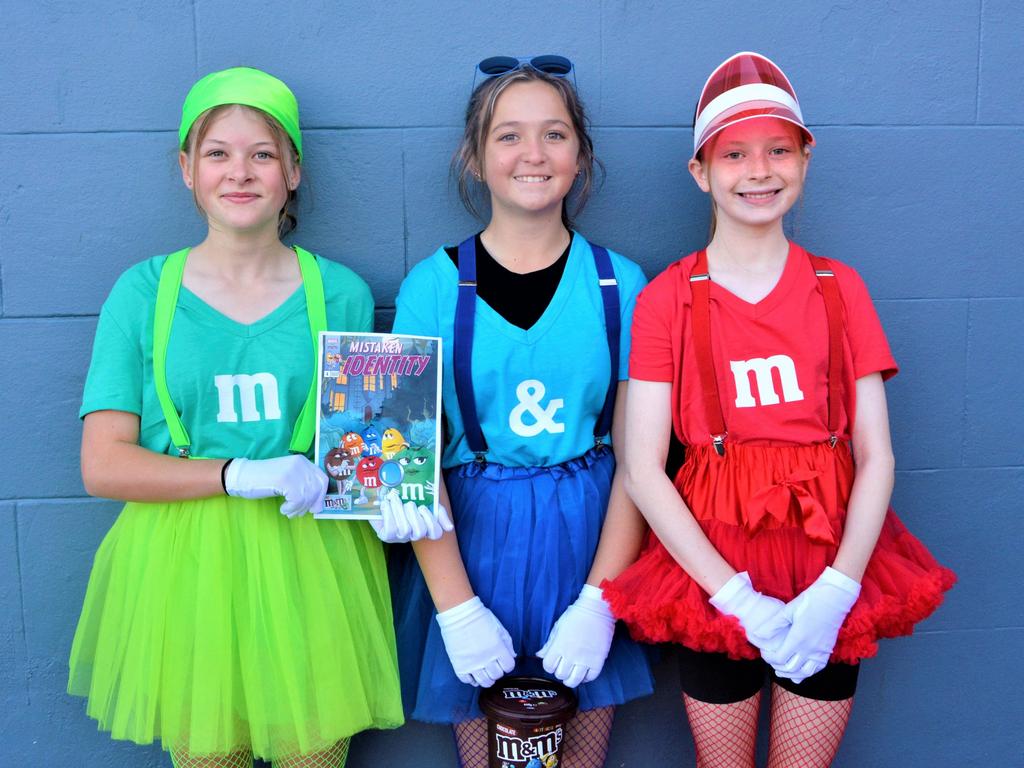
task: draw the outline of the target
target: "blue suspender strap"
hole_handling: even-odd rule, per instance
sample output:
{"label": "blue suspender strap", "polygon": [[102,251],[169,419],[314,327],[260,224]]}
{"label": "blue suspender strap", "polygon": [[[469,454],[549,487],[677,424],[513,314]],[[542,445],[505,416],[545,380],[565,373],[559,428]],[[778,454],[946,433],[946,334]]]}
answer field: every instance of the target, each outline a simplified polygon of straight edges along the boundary
{"label": "blue suspender strap", "polygon": [[605,400],[599,417],[594,429],[595,443],[599,445],[603,442],[603,438],[610,433],[617,390],[620,358],[620,334],[621,328],[619,294],[616,280],[608,251],[602,246],[591,244],[597,270],[604,309],[605,324],[611,365],[610,380]]}
{"label": "blue suspender strap", "polygon": [[479,461],[483,461],[487,450],[487,446],[479,423],[472,380],[472,352],[477,292],[475,235],[460,243],[458,250],[458,292],[454,328],[453,372],[458,403],[468,445]]}

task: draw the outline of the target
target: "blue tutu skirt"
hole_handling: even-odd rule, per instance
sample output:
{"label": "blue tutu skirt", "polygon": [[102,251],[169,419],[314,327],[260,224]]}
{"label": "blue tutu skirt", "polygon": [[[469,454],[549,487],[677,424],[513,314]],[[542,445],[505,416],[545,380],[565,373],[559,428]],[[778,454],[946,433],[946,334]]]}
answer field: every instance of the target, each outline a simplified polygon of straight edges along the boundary
{"label": "blue tutu skirt", "polygon": [[[536,653],[546,641],[553,624],[578,595],[591,568],[607,506],[615,463],[611,450],[602,449],[553,467],[510,467],[489,463],[469,463],[445,473],[461,551],[473,589],[509,632],[518,656],[515,674],[545,674]],[[411,548],[393,548],[391,577],[403,698],[407,714],[425,722],[450,723],[483,716],[477,704],[479,689],[458,681],[444,647],[433,604]],[[630,639],[623,625],[619,627],[601,676],[577,688],[581,710],[617,705],[652,692],[653,682],[645,651]]]}

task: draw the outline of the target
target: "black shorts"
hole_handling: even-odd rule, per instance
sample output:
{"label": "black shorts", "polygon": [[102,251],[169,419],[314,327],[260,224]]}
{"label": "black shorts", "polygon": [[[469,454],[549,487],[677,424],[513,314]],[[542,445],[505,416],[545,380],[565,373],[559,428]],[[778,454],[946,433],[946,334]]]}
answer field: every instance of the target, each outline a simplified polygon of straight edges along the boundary
{"label": "black shorts", "polygon": [[829,663],[825,668],[798,684],[786,678],[780,678],[763,659],[743,660],[730,659],[726,654],[698,652],[676,645],[682,690],[690,697],[706,703],[721,704],[735,703],[749,698],[762,689],[766,678],[771,677],[772,682],[804,698],[825,701],[838,701],[852,698],[856,689],[859,666],[839,663]]}

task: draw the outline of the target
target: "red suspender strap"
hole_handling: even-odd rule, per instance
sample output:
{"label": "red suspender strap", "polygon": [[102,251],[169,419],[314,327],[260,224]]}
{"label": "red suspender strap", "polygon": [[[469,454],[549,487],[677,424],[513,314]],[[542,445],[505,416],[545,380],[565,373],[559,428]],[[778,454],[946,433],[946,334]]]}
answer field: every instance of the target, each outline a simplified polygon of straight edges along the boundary
{"label": "red suspender strap", "polygon": [[692,335],[701,385],[706,417],[715,449],[719,456],[724,456],[726,431],[713,361],[710,313],[710,280],[706,252],[702,250],[698,253],[695,265],[690,275]]}
{"label": "red suspender strap", "polygon": [[830,435],[830,444],[834,446],[838,438],[843,362],[843,338],[842,301],[838,285],[830,263],[827,259],[809,254],[810,259],[822,291],[825,306],[829,336],[828,374],[828,409],[827,424]]}

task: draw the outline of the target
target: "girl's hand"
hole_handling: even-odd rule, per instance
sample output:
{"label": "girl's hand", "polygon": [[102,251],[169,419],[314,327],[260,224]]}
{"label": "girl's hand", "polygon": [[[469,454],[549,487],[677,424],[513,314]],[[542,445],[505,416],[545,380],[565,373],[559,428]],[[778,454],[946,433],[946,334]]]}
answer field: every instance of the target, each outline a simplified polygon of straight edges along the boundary
{"label": "girl's hand", "polygon": [[799,683],[824,668],[828,662],[842,624],[859,596],[861,588],[859,583],[831,567],[827,567],[817,580],[785,606],[783,614],[792,625],[782,644],[771,651],[763,650],[763,656],[773,667],[778,675]]}
{"label": "girl's hand", "polygon": [[469,600],[436,615],[445,647],[454,670],[460,681],[466,684],[481,687],[490,687],[500,678],[513,670],[515,663],[515,653],[510,636],[495,615],[485,607],[479,597],[475,596]]}
{"label": "girl's hand", "polygon": [[391,489],[380,503],[381,519],[369,521],[379,538],[386,543],[402,543],[424,539],[437,540],[446,532],[454,528],[448,512],[442,504],[438,503],[436,516],[426,505],[417,505],[410,501],[403,504],[397,491]]}
{"label": "girl's hand", "polygon": [[553,626],[546,642],[536,655],[543,659],[544,670],[554,675],[569,687],[574,688],[582,683],[594,681],[601,673],[613,639],[615,628],[615,620],[599,588],[585,583],[577,600],[569,606]]}
{"label": "girl's hand", "polygon": [[328,483],[327,475],[302,455],[291,455],[264,460],[233,459],[226,468],[224,480],[225,489],[229,495],[251,499],[278,496],[285,498],[280,508],[281,513],[290,518],[303,515],[308,511],[316,513],[322,510]]}
{"label": "girl's hand", "polygon": [[784,613],[786,606],[782,601],[765,595],[754,589],[747,572],[738,572],[708,599],[711,604],[722,613],[737,618],[745,631],[748,641],[764,653],[770,649],[777,648],[783,641],[789,628],[789,620]]}

